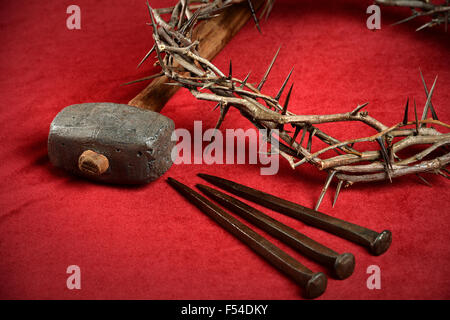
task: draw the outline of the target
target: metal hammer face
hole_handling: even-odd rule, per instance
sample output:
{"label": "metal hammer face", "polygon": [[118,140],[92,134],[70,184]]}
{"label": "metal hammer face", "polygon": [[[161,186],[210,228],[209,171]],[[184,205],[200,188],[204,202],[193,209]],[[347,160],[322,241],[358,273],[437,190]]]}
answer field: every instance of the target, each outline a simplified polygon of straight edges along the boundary
{"label": "metal hammer face", "polygon": [[171,141],[171,136],[174,129],[174,124],[172,120],[158,113],[122,104],[108,103],[85,103],[66,107],[55,117],[51,124],[48,140],[48,152],[51,163],[55,166],[94,180],[111,183],[130,184],[141,184],[155,180],[167,171],[172,164],[171,155],[172,149],[175,145],[175,141]]}

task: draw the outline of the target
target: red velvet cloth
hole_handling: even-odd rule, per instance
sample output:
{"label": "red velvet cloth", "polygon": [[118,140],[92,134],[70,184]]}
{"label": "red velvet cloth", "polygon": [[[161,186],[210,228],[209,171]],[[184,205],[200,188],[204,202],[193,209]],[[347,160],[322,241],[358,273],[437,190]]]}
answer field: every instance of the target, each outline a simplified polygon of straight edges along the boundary
{"label": "red velvet cloth", "polygon": [[[126,103],[147,85],[119,86],[123,83],[157,72],[149,63],[137,71],[136,65],[152,45],[151,29],[146,24],[149,20],[145,1],[3,1],[0,5],[2,47],[0,51],[1,89],[0,246],[0,298],[19,299],[301,299],[297,286],[190,204],[165,182],[168,175],[190,185],[203,181],[195,175],[202,171],[244,183],[311,207],[315,202],[325,181],[325,173],[307,164],[293,171],[285,160],[280,159],[280,172],[275,176],[260,176],[258,165],[175,165],[159,180],[141,187],[124,187],[91,183],[52,167],[47,156],[47,135],[52,118],[64,107],[76,103],[104,101]],[[419,75],[420,67],[430,89],[435,76],[439,76],[432,100],[441,121],[450,122],[449,34],[441,28],[414,32],[424,19],[393,27],[389,24],[408,16],[409,10],[400,8],[382,8],[382,29],[373,32],[366,28],[366,8],[372,1],[298,1],[278,0],[268,21],[262,23],[263,35],[259,34],[250,21],[213,62],[224,71],[232,59],[234,76],[243,77],[251,70],[250,82],[258,82],[278,47],[282,46],[278,60],[264,88],[268,94],[275,94],[291,67],[296,67],[291,80],[295,83],[289,109],[299,114],[321,114],[346,112],[367,101],[370,114],[388,125],[401,121],[407,96],[416,99],[420,117],[426,99]],[[334,182],[324,199],[321,211],[376,230],[391,229],[394,241],[387,253],[378,257],[371,256],[364,248],[265,209],[271,215],[339,252],[353,252],[356,258],[356,269],[351,277],[343,281],[329,279],[327,291],[318,299],[450,299],[450,282],[447,270],[450,263],[449,230],[449,182],[437,175],[423,174],[433,187],[427,186],[415,176],[407,176],[388,182],[355,185],[342,191],[335,208],[330,208],[335,188]],[[218,116],[211,103],[196,101],[186,90],[180,90],[161,112],[175,121],[176,127],[192,130],[194,120],[202,119],[204,128],[213,127]],[[373,134],[372,130],[358,123],[325,125],[340,139]],[[68,30],[66,8],[73,3],[81,7],[81,30]],[[77,264],[81,269],[81,290],[68,290],[66,267]],[[367,289],[367,267],[375,264],[381,268],[381,290]],[[223,123],[223,128],[251,128],[248,121],[233,109]],[[274,241],[313,270],[328,272],[324,268]],[[151,0],[152,7],[167,6],[175,1]]]}

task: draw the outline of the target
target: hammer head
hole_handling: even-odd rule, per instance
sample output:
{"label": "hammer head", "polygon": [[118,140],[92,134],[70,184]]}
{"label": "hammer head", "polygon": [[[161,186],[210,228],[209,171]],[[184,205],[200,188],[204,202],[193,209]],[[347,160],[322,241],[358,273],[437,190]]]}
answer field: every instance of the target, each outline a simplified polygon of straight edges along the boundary
{"label": "hammer head", "polygon": [[172,120],[158,113],[122,104],[108,103],[85,103],[69,106],[62,110],[54,119],[51,124],[48,140],[48,152],[51,163],[55,166],[97,181],[126,184],[140,184],[149,182],[156,179],[168,170],[172,164],[171,152],[176,143],[170,139],[175,125]]}

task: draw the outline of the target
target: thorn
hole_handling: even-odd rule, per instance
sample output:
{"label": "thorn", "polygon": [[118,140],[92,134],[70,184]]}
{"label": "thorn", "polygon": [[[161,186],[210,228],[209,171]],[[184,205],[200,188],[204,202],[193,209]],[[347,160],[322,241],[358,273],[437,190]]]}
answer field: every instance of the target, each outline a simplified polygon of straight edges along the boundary
{"label": "thorn", "polygon": [[405,108],[404,116],[403,121],[403,125],[406,125],[408,122],[408,118],[409,102],[409,98],[408,96]]}
{"label": "thorn", "polygon": [[390,166],[393,171],[393,167],[392,163],[394,162],[395,156],[392,142],[390,145],[388,142],[388,157]]}
{"label": "thorn", "polygon": [[334,209],[335,204],[337,201],[342,185],[344,181],[343,180],[339,180],[336,190],[335,195],[332,206]]}
{"label": "thorn", "polygon": [[302,129],[301,127],[297,126],[295,127],[295,131],[291,140],[290,146],[292,146],[294,142],[298,136],[298,135]]}
{"label": "thorn", "polygon": [[[423,84],[427,99],[428,99],[429,94],[423,75],[421,69],[419,68],[421,79]],[[438,120],[438,118],[434,108],[430,100],[430,110],[432,114],[432,118],[435,120]]]}
{"label": "thorn", "polygon": [[200,10],[197,10],[188,20],[182,27],[180,30],[180,33],[185,34],[187,29],[192,27],[194,22],[196,21],[200,13]]}
{"label": "thorn", "polygon": [[273,8],[273,6],[275,2],[275,0],[267,0],[269,1],[265,1],[265,5],[263,10],[262,11],[260,15],[260,19],[262,19],[264,16],[265,21],[267,21],[268,17],[270,14]]}
{"label": "thorn", "polygon": [[228,79],[230,80],[232,88],[231,88],[234,92],[234,84],[232,78],[232,60],[230,60],[229,67],[229,72]]}
{"label": "thorn", "polygon": [[155,49],[156,45],[155,43],[152,48],[150,50],[144,57],[138,65],[137,64],[137,69],[142,65]]}
{"label": "thorn", "polygon": [[402,161],[402,159],[394,153],[393,154],[394,158],[398,161]]}
{"label": "thorn", "polygon": [[262,34],[260,27],[259,22],[257,17],[251,0],[248,0],[249,7],[254,21],[257,28],[259,32],[260,33]]}
{"label": "thorn", "polygon": [[131,81],[123,84],[121,85],[128,85],[133,84],[138,82],[150,80],[164,75],[164,73],[162,72],[157,74],[156,74],[146,77],[136,80]]}
{"label": "thorn", "polygon": [[392,179],[391,175],[389,171],[389,169],[386,169],[387,174],[390,181],[390,183],[392,183]]}
{"label": "thorn", "polygon": [[417,173],[416,172],[416,176],[420,178],[424,183],[430,187],[432,187],[432,186],[427,180]]}
{"label": "thorn", "polygon": [[183,4],[180,2],[178,2],[175,7],[174,7],[172,11],[170,21],[169,19],[169,24],[170,26],[175,27],[175,25],[177,22],[177,18],[179,14],[180,8],[180,6]]}
{"label": "thorn", "polygon": [[[301,145],[299,142],[297,149],[297,156],[300,155],[302,146]],[[304,130],[303,132],[305,132]]]}
{"label": "thorn", "polygon": [[320,205],[327,190],[329,186],[331,181],[336,173],[335,169],[329,172],[329,173],[325,183],[318,200],[315,206],[314,210],[317,211]]}
{"label": "thorn", "polygon": [[312,133],[310,132],[307,145],[307,151],[310,152],[311,152],[312,142]]}
{"label": "thorn", "polygon": [[432,114],[432,119],[435,120],[439,120],[434,108],[430,102],[430,110]]}
{"label": "thorn", "polygon": [[242,82],[241,86],[240,87],[241,89],[244,88],[251,73],[251,71],[250,71]]}
{"label": "thorn", "polygon": [[432,25],[433,21],[431,21],[429,22],[424,24],[415,30],[416,32],[419,31],[423,30],[423,29]]}
{"label": "thorn", "polygon": [[152,16],[152,9],[149,3],[149,1],[146,2],[147,6],[150,16]]}
{"label": "thorn", "polygon": [[[429,107],[431,104],[431,98],[433,94],[434,89],[437,81],[438,76],[436,76],[433,84],[431,89],[429,93],[427,93],[426,85],[422,75],[422,73],[421,72],[422,80],[426,91],[427,99],[424,108],[421,120],[425,120],[427,116]],[[422,127],[426,125],[427,124],[422,124]],[[435,114],[434,114],[435,116],[437,115]]]}
{"label": "thorn", "polygon": [[270,5],[266,13],[265,19],[267,22],[268,17],[270,14],[273,8],[273,6],[276,0],[273,0],[270,4]]}
{"label": "thorn", "polygon": [[306,135],[307,130],[308,131],[305,127],[304,130],[303,129],[301,140],[300,139],[299,145],[303,145],[302,144]]}
{"label": "thorn", "polygon": [[[438,168],[437,173],[438,174],[447,179],[450,179],[450,174],[449,176],[450,172],[447,169],[443,168],[442,167],[440,171]],[[447,175],[442,172],[441,170],[445,171],[447,174]]]}
{"label": "thorn", "polygon": [[149,13],[151,20],[151,25],[153,29],[153,31],[158,37],[157,32],[157,28],[153,15],[153,10],[150,5],[148,1],[147,0],[147,5]]}
{"label": "thorn", "polygon": [[392,164],[390,160],[389,154],[385,146],[384,139],[380,137],[378,139],[377,137],[377,142],[378,142],[381,148],[383,156],[384,159],[385,157],[385,161],[388,167],[392,170],[393,170],[393,168]]}
{"label": "thorn", "polygon": [[221,107],[220,115],[215,127],[214,130],[213,134],[211,139],[215,139],[216,132],[219,128],[223,122],[224,119],[230,107],[229,105],[225,105],[224,107]]}
{"label": "thorn", "polygon": [[262,19],[269,6],[270,2],[271,1],[266,1],[263,9],[261,12],[259,19]]}
{"label": "thorn", "polygon": [[310,132],[308,140],[307,147],[308,152],[311,152],[312,143],[312,139],[316,132],[316,131],[315,127],[312,132]]}
{"label": "thorn", "polygon": [[265,1],[265,5],[263,10],[262,11],[259,18],[262,19],[264,16],[265,21],[267,21],[268,17],[270,14],[273,8],[273,6],[275,2],[275,0],[267,0],[269,1]]}
{"label": "thorn", "polygon": [[272,131],[269,127],[266,133],[266,140],[267,138],[266,142],[270,141],[272,136]]}
{"label": "thorn", "polygon": [[349,114],[354,115],[355,115],[363,108],[369,104],[369,102],[364,103],[363,105],[359,105]]}
{"label": "thorn", "polygon": [[[150,6],[149,2],[147,0],[147,5],[151,19],[152,26],[153,28],[153,32],[155,39],[155,41],[159,39],[159,34],[158,36],[157,28],[153,15],[152,10],[153,10]],[[157,54],[158,60],[160,64],[161,67],[163,67],[163,63],[159,49],[157,43],[155,43],[155,50]]]}
{"label": "thorn", "polygon": [[396,22],[390,25],[393,26],[398,25],[411,20],[417,17],[419,15],[416,13],[406,18]]}
{"label": "thorn", "polygon": [[288,106],[290,98],[294,83],[292,83],[292,84],[287,95],[284,106],[283,107],[282,114],[285,115],[287,111]]}
{"label": "thorn", "polygon": [[179,16],[178,25],[177,23],[177,28],[180,29],[181,27],[182,22],[186,13],[187,1],[181,1],[182,5],[181,11]]}
{"label": "thorn", "polygon": [[259,92],[261,90],[263,86],[266,81],[269,74],[276,60],[278,55],[281,48],[281,45],[278,49],[271,62],[262,79],[257,88]]}
{"label": "thorn", "polygon": [[279,100],[290,77],[294,69],[294,68],[293,66],[287,77],[282,85],[282,86],[277,94],[275,98],[278,102]]}
{"label": "thorn", "polygon": [[417,111],[415,99],[414,100],[414,109],[415,119],[416,131],[416,135],[420,134],[419,133],[419,129],[418,120]]}
{"label": "thorn", "polygon": [[[281,115],[286,115],[287,110],[291,94],[293,87],[294,84],[292,84],[287,95],[282,111]],[[282,123],[279,127],[279,131],[283,131],[284,130],[284,126]]]}
{"label": "thorn", "polygon": [[390,162],[383,139],[381,137],[377,137],[376,140],[380,146],[381,150],[381,152],[385,165],[385,169],[389,179],[392,184],[392,179],[389,168],[391,167],[392,169],[392,165]]}

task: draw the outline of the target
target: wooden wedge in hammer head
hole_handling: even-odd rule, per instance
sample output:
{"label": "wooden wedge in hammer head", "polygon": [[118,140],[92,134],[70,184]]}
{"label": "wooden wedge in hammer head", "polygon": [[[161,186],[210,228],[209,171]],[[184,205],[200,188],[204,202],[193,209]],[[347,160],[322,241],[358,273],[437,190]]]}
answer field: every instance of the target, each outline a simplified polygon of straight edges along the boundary
{"label": "wooden wedge in hammer head", "polygon": [[48,154],[52,164],[73,173],[93,180],[110,183],[129,184],[142,184],[155,180],[167,171],[172,165],[171,154],[176,142],[170,139],[174,129],[174,124],[172,120],[158,113],[122,104],[108,103],[83,103],[69,106],[63,109],[54,119],[51,124],[48,140]]}

